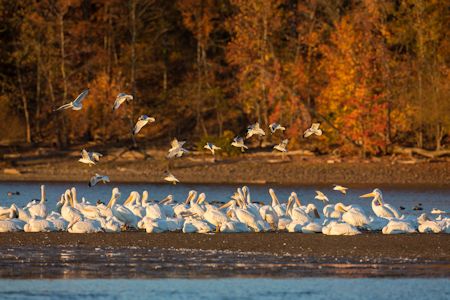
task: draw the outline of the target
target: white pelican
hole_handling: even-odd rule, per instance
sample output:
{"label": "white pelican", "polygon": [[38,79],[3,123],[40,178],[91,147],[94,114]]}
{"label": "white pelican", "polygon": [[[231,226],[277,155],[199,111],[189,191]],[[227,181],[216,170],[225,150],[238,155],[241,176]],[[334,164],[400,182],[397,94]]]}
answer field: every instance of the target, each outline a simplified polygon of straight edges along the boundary
{"label": "white pelican", "polygon": [[75,208],[70,205],[71,197],[71,191],[67,189],[64,195],[64,203],[61,209],[61,216],[69,223],[76,219],[82,219],[82,215],[83,216],[79,210]]}
{"label": "white pelican", "polygon": [[418,230],[421,233],[438,233],[442,232],[444,228],[442,227],[440,223],[436,221],[428,220],[419,225]]}
{"label": "white pelican", "polygon": [[348,188],[340,185],[334,185],[333,190],[339,191],[340,192],[345,195],[346,195],[347,191]]}
{"label": "white pelican", "polygon": [[277,196],[276,196],[275,192],[271,187],[269,190],[269,193],[272,199],[272,201],[271,205],[273,209],[277,214],[280,218],[281,217],[286,215],[286,209],[280,203]]}
{"label": "white pelican", "polygon": [[12,218],[13,218],[14,213],[15,213],[12,207],[0,207],[0,220],[6,220]]}
{"label": "white pelican", "polygon": [[353,235],[360,234],[360,231],[359,231],[353,226],[347,223],[341,223],[334,221],[332,221],[326,225],[322,228],[322,233],[326,235]]}
{"label": "white pelican", "polygon": [[182,232],[185,233],[207,233],[211,231],[210,227],[206,222],[189,217],[185,221],[183,225]]}
{"label": "white pelican", "polygon": [[273,147],[273,149],[277,150],[281,152],[287,152],[287,145],[289,142],[289,140],[288,139],[284,139],[281,143]]}
{"label": "white pelican", "polygon": [[211,150],[212,155],[215,155],[215,151],[220,150],[221,150],[221,148],[209,142],[202,148],[209,150],[210,152]]}
{"label": "white pelican", "polygon": [[375,197],[372,201],[372,209],[375,214],[379,217],[388,218],[400,218],[401,216],[397,210],[392,206],[388,204],[383,202],[383,200],[382,193],[380,189],[376,188],[370,193],[359,196],[362,198]]}
{"label": "white pelican", "polygon": [[282,126],[278,123],[273,123],[269,125],[269,128],[271,132],[271,134],[274,134],[277,130],[282,131],[284,131],[286,128]]}
{"label": "white pelican", "polygon": [[307,129],[304,133],[304,138],[306,138],[314,134],[318,136],[320,136],[322,135],[322,131],[323,130],[319,129],[320,123],[313,123],[310,128]]}
{"label": "white pelican", "polygon": [[349,206],[345,206],[341,203],[337,203],[335,206],[336,210],[338,210],[343,213],[341,217],[343,221],[353,226],[358,227],[363,227],[368,224],[370,223],[370,219],[366,216],[364,212],[354,207]]}
{"label": "white pelican", "polygon": [[45,219],[40,219],[31,218],[28,222],[24,227],[24,231],[27,232],[48,232],[55,231],[55,227],[54,227],[53,223]]}
{"label": "white pelican", "polygon": [[264,205],[260,207],[259,212],[263,220],[267,222],[273,230],[276,230],[278,226],[279,220],[278,214],[275,211],[272,206],[268,205]]}
{"label": "white pelican", "polygon": [[230,200],[229,202],[221,206],[220,209],[227,208],[230,210],[234,211],[235,214],[237,219],[253,230],[253,231],[258,232],[262,231],[263,229],[261,225],[258,221],[257,217],[247,210],[237,207],[236,202],[236,200]]}
{"label": "white pelican", "polygon": [[438,209],[434,208],[431,210],[431,214],[446,214],[446,211],[445,211]]}
{"label": "white pelican", "polygon": [[[125,225],[130,227],[137,228],[138,219],[137,218],[133,213],[133,212],[124,206],[116,203],[118,199],[118,197],[113,197],[108,205],[110,205],[110,207],[114,216],[120,221],[124,223]],[[119,192],[119,196],[120,198],[120,194]]]}
{"label": "white pelican", "polygon": [[336,209],[334,204],[329,204],[325,206],[324,205],[323,212],[324,216],[328,218],[335,219],[340,219],[342,212]]}
{"label": "white pelican", "polygon": [[328,197],[323,193],[320,191],[316,191],[316,195],[314,199],[316,199],[323,202],[324,204],[329,201]]}
{"label": "white pelican", "polygon": [[203,215],[203,219],[210,223],[211,224],[216,227],[216,232],[219,232],[222,225],[228,222],[228,218],[226,214],[225,214],[217,208],[207,203],[205,204],[206,210]]}
{"label": "white pelican", "polygon": [[220,228],[220,232],[225,233],[233,233],[250,232],[250,230],[245,223],[239,221],[234,210],[230,210],[227,214],[229,216],[229,220],[225,223],[222,224]]}
{"label": "white pelican", "polygon": [[311,222],[302,227],[301,232],[307,234],[318,233],[322,233],[322,230],[323,226],[315,222]]}
{"label": "white pelican", "polygon": [[101,216],[105,218],[112,217],[113,217],[113,213],[111,207],[113,202],[117,201],[120,197],[121,195],[118,188],[117,187],[112,189],[112,194],[110,199],[107,205],[100,203],[97,204],[97,208],[100,215]]}
{"label": "white pelican", "polygon": [[173,208],[173,210],[175,214],[177,217],[181,217],[183,213],[185,213],[189,211],[189,205],[191,201],[197,197],[197,193],[195,190],[190,190],[186,199],[183,203],[176,204]]}
{"label": "white pelican", "polygon": [[10,232],[14,232],[21,231],[22,229],[16,225],[18,224],[12,220],[0,220],[0,233]]}
{"label": "white pelican", "polygon": [[47,216],[46,220],[47,220],[52,223],[55,230],[56,231],[66,231],[69,223],[58,213],[54,212],[53,212]]}
{"label": "white pelican", "polygon": [[110,181],[109,177],[105,175],[101,175],[97,173],[95,175],[91,177],[88,185],[91,187],[95,186],[98,182],[109,183]]}
{"label": "white pelican", "polygon": [[170,159],[176,157],[181,157],[184,153],[188,153],[189,151],[182,147],[187,142],[183,141],[179,141],[175,138],[174,138],[171,143],[171,147],[168,152],[167,157],[168,158]]}
{"label": "white pelican", "polygon": [[248,139],[254,135],[260,136],[265,136],[265,132],[264,131],[260,126],[258,122],[255,123],[255,124],[248,126],[247,131],[246,139]]}
{"label": "white pelican", "polygon": [[168,171],[167,170],[167,174],[164,178],[164,180],[169,182],[175,185],[180,182],[173,174]]}
{"label": "white pelican", "polygon": [[230,144],[233,146],[241,149],[241,152],[244,152],[244,149],[248,149],[248,148],[244,143],[244,141],[242,137],[235,137],[232,143]]}
{"label": "white pelican", "polygon": [[103,231],[99,222],[95,221],[84,221],[80,219],[75,219],[75,220],[71,222],[68,226],[68,232],[71,233],[94,233]]}
{"label": "white pelican", "polygon": [[174,195],[168,195],[167,197],[159,201],[159,204],[161,208],[164,212],[167,217],[175,217],[176,213],[175,215],[174,209],[172,205],[174,203],[173,196]]}
{"label": "white pelican", "polygon": [[97,219],[100,215],[96,205],[92,205],[83,203],[79,203],[77,199],[77,195],[76,188],[72,186],[71,190],[71,194],[72,206],[80,211],[83,215],[85,217],[93,220]]}
{"label": "white pelican", "polygon": [[311,218],[306,210],[306,207],[302,206],[300,201],[296,193],[292,192],[287,205],[286,210],[286,214],[290,216],[291,217],[293,222],[297,222],[303,226],[307,223],[312,221]]}
{"label": "white pelican", "polygon": [[133,100],[133,96],[125,93],[119,93],[116,98],[114,104],[113,108],[112,110],[114,111],[118,109],[123,103],[127,101],[131,101]]}
{"label": "white pelican", "polygon": [[45,202],[46,202],[46,198],[45,187],[44,185],[41,185],[40,190],[41,188],[41,197],[40,202],[39,202],[28,207],[28,211],[31,217],[46,218],[47,214],[47,210]]}
{"label": "white pelican", "polygon": [[155,122],[155,118],[147,116],[148,115],[141,115],[135,125],[133,129],[132,134],[135,135],[139,133],[142,128],[150,122],[151,123]]}
{"label": "white pelican", "polygon": [[165,219],[166,217],[164,210],[163,210],[159,204],[155,203],[154,204],[150,204],[145,208],[146,212],[145,216],[151,219],[156,220],[161,219]]}
{"label": "white pelican", "polygon": [[82,149],[81,153],[81,157],[78,161],[82,163],[87,164],[90,166],[94,165],[96,164],[95,160],[92,155],[92,154],[87,151],[84,149]]}
{"label": "white pelican", "polygon": [[113,216],[105,219],[101,217],[96,220],[97,221],[101,224],[101,228],[106,232],[121,232],[121,229],[124,225],[124,223],[120,222],[118,219]]}
{"label": "white pelican", "polygon": [[57,111],[64,109],[64,110],[68,109],[77,110],[81,110],[82,108],[82,102],[89,92],[89,89],[85,89],[76,99],[71,102],[67,104],[65,104],[54,110]]}
{"label": "white pelican", "polygon": [[[12,204],[10,208],[14,214],[16,218],[23,221],[23,222],[27,223],[30,218],[31,220],[31,216],[29,212],[28,211],[16,206],[16,204]],[[11,215],[10,216],[11,218]]]}
{"label": "white pelican", "polygon": [[410,223],[402,220],[390,220],[388,224],[382,229],[382,233],[385,234],[398,234],[411,233],[415,233],[416,231],[415,230]]}

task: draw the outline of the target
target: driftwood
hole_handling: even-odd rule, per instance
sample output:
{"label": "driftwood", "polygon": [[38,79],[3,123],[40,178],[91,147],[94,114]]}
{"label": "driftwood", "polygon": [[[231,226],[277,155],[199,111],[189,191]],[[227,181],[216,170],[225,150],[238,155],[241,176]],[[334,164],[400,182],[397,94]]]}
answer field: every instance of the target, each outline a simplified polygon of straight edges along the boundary
{"label": "driftwood", "polygon": [[405,148],[397,146],[393,149],[394,154],[401,154],[408,155],[412,157],[415,154],[424,157],[432,159],[445,156],[450,156],[450,150],[443,150],[431,151],[419,148]]}

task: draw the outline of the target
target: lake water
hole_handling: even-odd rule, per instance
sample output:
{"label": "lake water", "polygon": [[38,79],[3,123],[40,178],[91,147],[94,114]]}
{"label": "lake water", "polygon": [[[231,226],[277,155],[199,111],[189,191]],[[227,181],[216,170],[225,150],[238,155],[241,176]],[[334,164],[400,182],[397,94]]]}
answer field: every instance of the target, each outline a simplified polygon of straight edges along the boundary
{"label": "lake water", "polygon": [[0,299],[160,299],[301,299],[322,299],[326,300],[337,299],[434,299],[450,299],[450,279],[351,279],[329,278],[281,279],[260,279],[236,278],[234,279],[211,279],[191,280],[175,279],[153,280],[0,280]]}
{"label": "lake water", "polygon": [[[171,193],[176,201],[184,201],[190,189],[205,193],[208,201],[227,201],[239,185],[206,185],[184,184],[172,185],[168,184],[118,183],[102,184],[89,188],[86,183],[76,183],[42,182],[46,187],[49,208],[53,208],[63,192],[68,188],[76,186],[79,200],[83,197],[93,203],[100,199],[105,202],[109,201],[112,188],[118,186],[122,194],[121,201],[125,200],[131,191],[141,192],[146,189],[149,193],[149,198],[159,200]],[[252,200],[256,201],[269,202],[271,198],[267,192],[270,187],[274,188],[280,201],[286,202],[290,193],[296,191],[303,203],[314,203],[320,210],[323,206],[321,202],[314,200],[315,190],[319,189],[329,197],[331,203],[343,202],[345,204],[359,204],[367,208],[367,212],[371,212],[371,199],[358,197],[362,194],[370,192],[376,187],[362,186],[350,186],[346,196],[332,190],[332,186],[283,186],[249,185]],[[402,206],[406,208],[404,212],[418,214],[411,208],[421,202],[425,211],[435,208],[450,211],[450,186],[442,187],[412,186],[386,186],[382,188],[385,202],[397,207]],[[0,206],[8,206],[14,203],[24,206],[31,200],[40,198],[40,182],[0,182]],[[9,191],[14,192],[19,191],[20,195],[10,197],[6,196]]]}

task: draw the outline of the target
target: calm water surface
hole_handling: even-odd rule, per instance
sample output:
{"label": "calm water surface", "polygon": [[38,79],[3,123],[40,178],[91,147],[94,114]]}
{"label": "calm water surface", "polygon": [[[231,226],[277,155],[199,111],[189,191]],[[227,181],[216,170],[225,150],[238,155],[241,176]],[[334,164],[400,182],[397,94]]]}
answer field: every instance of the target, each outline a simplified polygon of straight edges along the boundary
{"label": "calm water surface", "polygon": [[327,299],[391,299],[450,299],[450,280],[446,279],[349,279],[327,278],[287,279],[259,279],[237,278],[235,279],[193,280],[174,279],[158,280],[0,280],[0,299],[190,299]]}
{"label": "calm water surface", "polygon": [[[65,183],[43,182],[47,188],[48,205],[52,208],[66,189],[73,186],[77,188],[79,200],[84,197],[91,202],[95,202],[100,199],[106,203],[110,198],[112,188],[118,186],[122,194],[121,200],[124,201],[131,191],[149,191],[150,199],[161,200],[169,194],[174,196],[175,201],[183,201],[191,189],[206,193],[208,201],[216,200],[227,201],[239,185],[211,185],[179,184],[175,185],[165,184],[144,184],[120,183],[102,184],[89,188],[86,183]],[[370,211],[370,199],[358,198],[362,194],[371,192],[374,187],[364,186],[349,187],[348,195],[344,196],[337,191],[333,191],[331,186],[316,187],[312,186],[283,186],[249,185],[253,201],[270,202],[268,191],[270,187],[274,188],[280,200],[286,202],[290,193],[295,190],[304,203],[314,202],[320,209],[323,205],[314,198],[315,190],[319,189],[327,195],[332,203],[342,202],[346,204],[356,203],[365,206]],[[382,188],[385,202],[398,206],[404,206],[407,213],[414,213],[412,207],[419,203],[423,204],[424,210],[430,210],[436,207],[450,212],[450,186],[444,187],[410,186],[387,186]],[[13,203],[25,206],[29,201],[40,197],[39,182],[0,182],[0,206],[8,206]],[[20,192],[20,195],[10,197],[6,196],[9,191]]]}

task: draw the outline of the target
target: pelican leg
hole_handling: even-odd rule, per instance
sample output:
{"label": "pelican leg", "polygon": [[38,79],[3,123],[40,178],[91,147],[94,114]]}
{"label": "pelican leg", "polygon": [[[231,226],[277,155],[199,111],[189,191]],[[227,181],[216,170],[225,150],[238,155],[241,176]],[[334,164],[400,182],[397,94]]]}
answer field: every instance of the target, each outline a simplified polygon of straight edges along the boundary
{"label": "pelican leg", "polygon": [[218,233],[220,232],[220,228],[219,225],[216,225],[216,227],[215,232]]}

